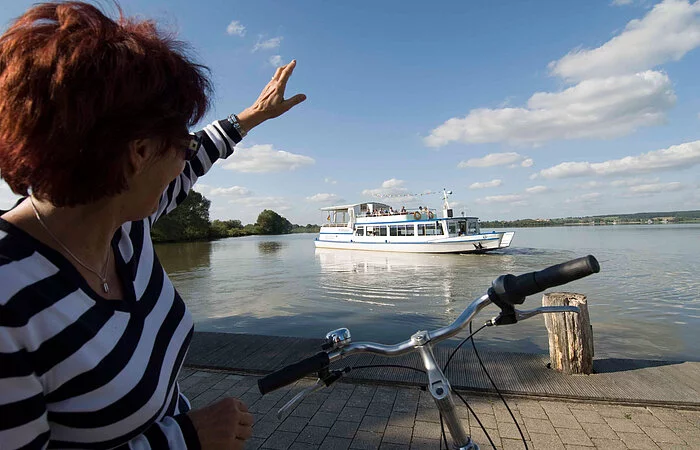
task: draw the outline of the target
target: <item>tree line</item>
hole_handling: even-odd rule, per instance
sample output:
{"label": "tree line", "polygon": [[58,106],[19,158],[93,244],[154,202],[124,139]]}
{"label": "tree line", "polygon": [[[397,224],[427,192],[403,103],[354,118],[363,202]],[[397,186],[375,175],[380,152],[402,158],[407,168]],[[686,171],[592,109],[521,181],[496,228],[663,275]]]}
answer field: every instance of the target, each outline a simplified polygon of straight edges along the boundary
{"label": "tree line", "polygon": [[173,211],[159,219],[152,229],[151,234],[153,242],[171,242],[205,240],[252,235],[268,235],[317,232],[321,229],[318,225],[307,224],[305,226],[294,224],[274,211],[266,209],[259,214],[256,223],[243,225],[240,220],[216,220],[210,221],[209,212],[211,201],[207,199],[201,194],[192,190],[184,201]]}

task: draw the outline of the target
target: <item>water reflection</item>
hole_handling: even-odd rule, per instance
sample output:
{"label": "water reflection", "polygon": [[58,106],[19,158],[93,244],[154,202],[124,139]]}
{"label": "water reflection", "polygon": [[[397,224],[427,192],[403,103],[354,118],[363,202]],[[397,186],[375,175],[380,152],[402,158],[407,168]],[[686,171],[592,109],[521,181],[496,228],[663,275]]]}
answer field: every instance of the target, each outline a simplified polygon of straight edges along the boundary
{"label": "water reflection", "polygon": [[274,241],[262,241],[258,243],[258,250],[261,255],[267,255],[276,253],[282,249],[286,245],[282,242]]}
{"label": "water reflection", "polygon": [[189,242],[185,243],[177,243],[159,244],[155,245],[156,252],[160,261],[167,273],[172,274],[194,271],[198,269],[210,267],[211,263],[212,246],[212,242]]}

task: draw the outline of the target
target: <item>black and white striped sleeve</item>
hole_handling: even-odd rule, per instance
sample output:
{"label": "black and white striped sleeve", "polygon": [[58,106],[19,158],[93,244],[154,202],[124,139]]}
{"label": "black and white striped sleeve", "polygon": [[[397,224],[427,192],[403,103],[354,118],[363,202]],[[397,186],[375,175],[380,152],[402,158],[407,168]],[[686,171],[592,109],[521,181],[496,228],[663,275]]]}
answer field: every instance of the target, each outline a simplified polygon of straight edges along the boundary
{"label": "black and white striped sleeve", "polygon": [[218,159],[225,159],[233,153],[235,144],[241,141],[241,137],[227,120],[222,120],[211,123],[196,133],[202,140],[202,147],[194,160],[186,162],[183,172],[169,184],[163,193],[157,210],[150,218],[151,225],[162,216],[169,213],[184,201],[197,179],[207,173]]}

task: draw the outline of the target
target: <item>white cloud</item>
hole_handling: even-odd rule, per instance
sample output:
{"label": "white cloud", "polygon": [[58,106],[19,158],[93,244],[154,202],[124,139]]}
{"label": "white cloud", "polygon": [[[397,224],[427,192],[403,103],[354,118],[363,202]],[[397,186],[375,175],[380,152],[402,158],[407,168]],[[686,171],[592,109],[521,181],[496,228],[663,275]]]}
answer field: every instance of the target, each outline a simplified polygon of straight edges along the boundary
{"label": "white cloud", "polygon": [[623,187],[635,186],[645,184],[657,183],[660,179],[658,177],[654,178],[644,178],[634,177],[636,178],[620,179],[611,181],[610,185],[614,187]]}
{"label": "white cloud", "polygon": [[612,0],[611,4],[616,6],[620,6],[632,4],[634,0]]}
{"label": "white cloud", "polygon": [[[458,168],[477,167],[488,167],[513,164],[516,163],[523,163],[529,159],[525,159],[525,157],[515,152],[507,152],[505,153],[492,153],[480,158],[473,158],[466,161],[462,161],[458,164]],[[523,167],[529,167],[528,165]]]}
{"label": "white cloud", "polygon": [[521,202],[525,200],[526,196],[519,194],[510,194],[506,195],[489,196],[482,198],[476,200],[476,202],[481,204],[496,203],[506,203],[504,202],[512,203]]}
{"label": "white cloud", "polygon": [[667,74],[654,71],[648,71],[637,74],[586,80],[563,91],[554,93],[541,92],[531,95],[526,108],[474,109],[464,118],[452,118],[431,131],[430,135],[423,140],[429,147],[439,147],[452,142],[477,143],[500,142],[536,144],[554,139],[609,138],[626,135],[640,127],[662,124],[665,120],[665,113],[675,104],[676,98]]}
{"label": "white cloud", "polygon": [[478,182],[472,183],[469,187],[469,189],[481,189],[488,188],[497,187],[502,185],[502,180],[498,179],[493,179],[493,180],[486,182]]}
{"label": "white cloud", "polygon": [[324,177],[324,182],[329,184],[333,184],[333,185],[337,184],[337,181],[331,178],[327,177],[325,179]]}
{"label": "white cloud", "polygon": [[404,187],[405,181],[393,178],[383,182],[381,187],[372,189],[366,189],[362,191],[362,195],[368,196],[397,195],[404,195],[409,191]]}
{"label": "white cloud", "polygon": [[284,37],[276,37],[261,41],[259,38],[258,42],[253,46],[252,52],[256,52],[259,50],[268,50],[275,49],[279,47],[283,38]]}
{"label": "white cloud", "polygon": [[521,162],[521,166],[524,167],[531,167],[534,163],[534,162],[532,158],[527,158]]}
{"label": "white cloud", "polygon": [[236,35],[241,37],[245,36],[246,31],[246,27],[242,25],[239,21],[235,20],[233,20],[227,27],[226,32],[230,35]]}
{"label": "white cloud", "polygon": [[405,182],[406,181],[393,178],[388,180],[387,180],[382,183],[382,188],[386,189],[390,189],[402,187],[405,183]]}
{"label": "white cloud", "polygon": [[538,194],[543,193],[549,190],[546,186],[539,185],[537,186],[530,187],[525,190],[528,194]]}
{"label": "white cloud", "polygon": [[252,195],[252,192],[246,188],[239,186],[231,186],[233,187],[224,188],[216,187],[218,188],[213,188],[209,191],[209,195],[214,196],[239,197],[246,197]]}
{"label": "white cloud", "polygon": [[279,67],[283,65],[283,63],[282,59],[280,55],[272,55],[268,60],[268,61],[271,65],[275,67]]}
{"label": "white cloud", "polygon": [[565,203],[592,203],[598,201],[603,194],[596,192],[585,194],[572,198],[565,199]]}
{"label": "white cloud", "polygon": [[643,173],[667,170],[679,170],[700,164],[700,140],[672,146],[666,149],[653,151],[636,156],[629,156],[621,159],[605,161],[600,163],[580,162],[565,162],[549,168],[542,170],[536,175],[545,178],[565,178],[582,176],[609,175],[621,175]]}
{"label": "white cloud", "polygon": [[306,198],[307,201],[312,202],[325,202],[323,203],[332,202],[337,202],[341,200],[338,195],[329,193],[318,193],[314,195]]}
{"label": "white cloud", "polygon": [[550,69],[553,74],[569,80],[576,80],[632,73],[652,68],[669,61],[678,61],[687,53],[700,45],[700,2],[691,3],[686,0],[667,0],[658,4],[641,19],[636,19],[629,22],[622,33],[597,48],[585,50],[575,50],[557,61],[550,63]]}
{"label": "white cloud", "polygon": [[645,184],[633,186],[629,188],[629,192],[633,194],[653,194],[663,192],[669,192],[682,190],[686,186],[684,186],[679,182],[671,182],[667,183]]}
{"label": "white cloud", "polygon": [[307,156],[295,154],[280,150],[275,150],[271,144],[266,144],[262,145],[254,145],[248,148],[237,146],[236,151],[224,166],[225,169],[241,172],[252,173],[265,173],[272,172],[291,171],[306,166],[315,164],[315,160]]}

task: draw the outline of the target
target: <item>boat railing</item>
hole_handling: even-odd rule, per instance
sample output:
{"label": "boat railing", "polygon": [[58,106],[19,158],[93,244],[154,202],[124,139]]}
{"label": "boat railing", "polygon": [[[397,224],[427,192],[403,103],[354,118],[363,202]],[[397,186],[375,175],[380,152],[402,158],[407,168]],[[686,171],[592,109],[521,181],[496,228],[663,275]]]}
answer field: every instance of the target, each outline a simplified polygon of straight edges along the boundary
{"label": "boat railing", "polygon": [[326,223],[321,225],[322,229],[324,227],[348,227],[349,225],[349,223],[339,223],[335,222],[337,223]]}

